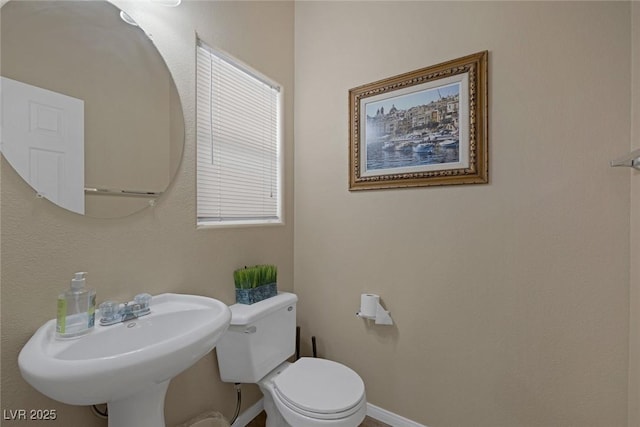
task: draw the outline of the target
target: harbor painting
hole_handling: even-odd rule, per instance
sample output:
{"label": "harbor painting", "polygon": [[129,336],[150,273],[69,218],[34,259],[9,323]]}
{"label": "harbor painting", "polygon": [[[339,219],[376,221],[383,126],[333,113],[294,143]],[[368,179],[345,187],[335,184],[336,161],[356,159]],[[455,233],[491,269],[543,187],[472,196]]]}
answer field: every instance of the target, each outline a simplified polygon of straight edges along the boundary
{"label": "harbor painting", "polygon": [[457,164],[460,159],[459,145],[460,129],[459,115],[460,107],[460,82],[422,90],[388,99],[365,103],[366,119],[365,137],[366,145],[366,171],[399,168],[409,168],[413,166],[439,164]]}
{"label": "harbor painting", "polygon": [[356,88],[350,91],[351,130],[350,135],[350,190],[388,188],[487,182],[486,105],[486,69],[487,51]]}

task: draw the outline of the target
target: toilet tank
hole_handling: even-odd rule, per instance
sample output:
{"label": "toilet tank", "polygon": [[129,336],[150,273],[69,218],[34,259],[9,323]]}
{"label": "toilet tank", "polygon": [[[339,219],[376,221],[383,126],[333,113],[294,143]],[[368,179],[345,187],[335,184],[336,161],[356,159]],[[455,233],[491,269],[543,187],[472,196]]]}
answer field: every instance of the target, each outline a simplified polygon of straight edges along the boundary
{"label": "toilet tank", "polygon": [[296,308],[297,296],[291,293],[280,292],[275,296],[250,305],[236,304],[229,307],[232,313],[230,327],[217,344],[216,349],[220,376],[223,382],[246,383],[256,383],[271,371],[295,353],[296,315]]}

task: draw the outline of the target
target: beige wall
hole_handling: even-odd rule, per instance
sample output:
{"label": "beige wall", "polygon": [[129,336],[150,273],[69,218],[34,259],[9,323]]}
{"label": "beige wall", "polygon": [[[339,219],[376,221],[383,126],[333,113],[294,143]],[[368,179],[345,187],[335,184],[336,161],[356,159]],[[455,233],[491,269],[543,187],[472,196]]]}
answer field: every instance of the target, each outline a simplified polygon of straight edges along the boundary
{"label": "beige wall", "polygon": [[[629,398],[629,427],[635,427],[640,426],[640,261],[640,211],[640,172],[631,170],[631,251],[630,255],[631,263],[631,284],[630,299],[631,303],[630,330]],[[640,149],[640,3],[635,1],[630,3],[632,8],[631,20],[632,54],[632,88],[631,121],[631,150]]]}
{"label": "beige wall", "polygon": [[[432,427],[475,427],[626,426],[629,317],[629,234],[630,188],[629,171],[608,167],[609,161],[629,151],[630,59],[629,2],[298,2],[295,13],[295,141],[295,289],[300,297],[299,318],[306,343],[315,334],[320,355],[347,363],[364,378],[370,403]],[[356,86],[484,50],[489,49],[490,184],[483,185],[349,193],[348,189],[348,90]],[[396,324],[392,327],[372,327],[354,316],[361,292],[380,293]]]}
{"label": "beige wall", "polygon": [[[62,405],[41,395],[22,380],[17,367],[17,353],[34,331],[47,320],[54,317],[57,294],[64,289],[75,271],[87,270],[89,284],[97,290],[99,302],[108,298],[124,300],[144,290],[153,294],[165,292],[195,293],[215,297],[229,304],[234,302],[232,271],[239,266],[267,262],[277,264],[280,270],[280,288],[291,291],[293,272],[293,181],[292,110],[293,86],[293,2],[221,3],[192,1],[175,8],[165,8],[145,1],[123,6],[153,37],[175,78],[183,102],[186,127],[186,144],[183,161],[175,183],[155,208],[124,219],[98,220],[71,214],[38,198],[3,159],[1,196],[2,316],[2,409],[54,408],[58,410],[58,421],[46,423],[52,426],[97,426],[106,424],[92,416],[87,408]],[[285,89],[285,139],[286,225],[273,227],[195,231],[195,146],[194,121],[195,31],[208,42],[232,54],[282,84]],[[167,426],[175,425],[209,409],[216,409],[231,417],[235,404],[234,386],[219,382],[216,362],[213,353],[171,382],[166,403]],[[246,386],[245,407],[255,402],[259,395],[256,388]],[[26,424],[2,420],[2,426]]]}

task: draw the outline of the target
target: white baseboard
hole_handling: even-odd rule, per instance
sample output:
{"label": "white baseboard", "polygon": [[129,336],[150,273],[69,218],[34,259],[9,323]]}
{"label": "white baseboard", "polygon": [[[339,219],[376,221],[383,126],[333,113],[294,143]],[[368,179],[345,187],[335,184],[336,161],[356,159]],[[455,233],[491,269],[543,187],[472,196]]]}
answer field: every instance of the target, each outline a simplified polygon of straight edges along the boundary
{"label": "white baseboard", "polygon": [[232,425],[232,427],[244,427],[250,422],[258,415],[262,412],[263,408],[263,399],[260,400],[240,414],[236,420]]}
{"label": "white baseboard", "polygon": [[393,427],[427,427],[423,425],[386,410],[376,406],[370,403],[367,403],[367,416],[384,423],[389,425]]}

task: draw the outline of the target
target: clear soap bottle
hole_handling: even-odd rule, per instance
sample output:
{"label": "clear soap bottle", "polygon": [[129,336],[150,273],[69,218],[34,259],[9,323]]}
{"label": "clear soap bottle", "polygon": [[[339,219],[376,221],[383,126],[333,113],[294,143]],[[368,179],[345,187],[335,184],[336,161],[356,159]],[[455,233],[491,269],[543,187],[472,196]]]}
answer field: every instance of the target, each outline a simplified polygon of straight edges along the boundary
{"label": "clear soap bottle", "polygon": [[57,338],[72,338],[81,336],[87,334],[93,329],[95,320],[95,309],[96,291],[86,287],[86,272],[77,272],[71,281],[71,285],[69,289],[58,296],[57,305],[57,315],[56,334]]}

